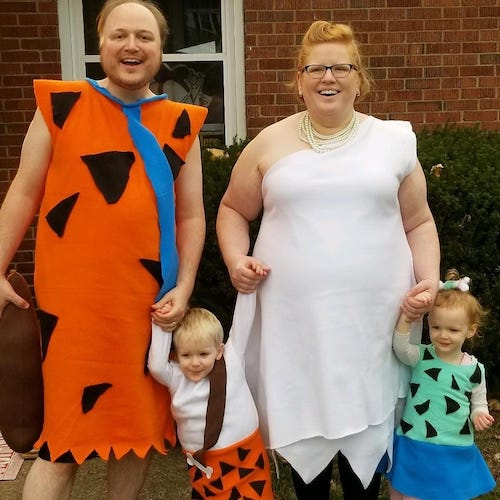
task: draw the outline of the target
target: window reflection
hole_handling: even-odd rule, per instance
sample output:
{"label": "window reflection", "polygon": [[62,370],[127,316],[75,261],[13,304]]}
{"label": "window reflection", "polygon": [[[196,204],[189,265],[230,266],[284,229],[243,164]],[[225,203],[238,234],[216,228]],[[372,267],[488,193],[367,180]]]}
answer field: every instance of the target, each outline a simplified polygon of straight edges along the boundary
{"label": "window reflection", "polygon": [[[214,62],[197,62],[163,63],[151,86],[151,90],[156,93],[166,93],[171,100],[208,107],[208,115],[202,131],[205,137],[212,137],[224,144],[224,102],[223,79],[223,70],[222,61]],[[89,78],[98,80],[104,78],[104,74],[99,63],[86,63],[86,73]]]}
{"label": "window reflection", "polygon": [[222,62],[196,62],[174,63],[164,63],[156,76],[151,88],[155,93],[166,93],[171,100],[208,107],[208,113],[203,132],[204,136],[214,135],[221,138],[223,144],[224,130],[224,106],[223,83],[223,73]]}
{"label": "window reflection", "polygon": [[178,0],[174,2],[170,0],[165,0],[157,3],[166,15],[170,28],[170,34],[167,40],[166,53],[222,53],[221,18],[221,0]]}
{"label": "window reflection", "polygon": [[[222,53],[221,4],[221,0],[164,0],[156,3],[166,16],[170,30],[165,51],[167,53]],[[85,37],[85,54],[99,54],[96,28],[96,19],[104,0],[84,0],[83,5],[83,10]]]}

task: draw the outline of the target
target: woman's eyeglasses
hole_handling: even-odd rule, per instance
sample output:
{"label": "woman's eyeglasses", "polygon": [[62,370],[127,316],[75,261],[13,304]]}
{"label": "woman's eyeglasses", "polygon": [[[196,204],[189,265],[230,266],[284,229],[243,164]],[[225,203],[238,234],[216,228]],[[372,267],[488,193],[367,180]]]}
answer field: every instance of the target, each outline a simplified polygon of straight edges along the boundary
{"label": "woman's eyeglasses", "polygon": [[357,67],[352,64],[346,64],[335,64],[330,66],[318,64],[312,64],[304,66],[301,72],[306,72],[311,78],[316,79],[322,79],[325,75],[328,69],[330,70],[335,78],[344,78],[348,76],[353,69],[357,71]]}

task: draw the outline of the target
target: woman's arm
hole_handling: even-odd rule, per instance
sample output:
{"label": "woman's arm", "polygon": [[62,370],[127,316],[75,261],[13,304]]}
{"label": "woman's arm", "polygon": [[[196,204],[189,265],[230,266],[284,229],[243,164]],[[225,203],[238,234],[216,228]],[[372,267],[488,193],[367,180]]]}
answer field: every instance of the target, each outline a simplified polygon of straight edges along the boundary
{"label": "woman's arm", "polygon": [[259,169],[258,156],[259,147],[263,147],[258,137],[248,144],[241,154],[233,169],[228,187],[221,201],[217,217],[216,226],[219,246],[233,285],[240,293],[252,293],[261,281],[266,277],[269,270],[268,266],[248,255],[250,246],[249,223],[257,218],[262,209],[262,196],[261,192],[262,176]]}
{"label": "woman's arm", "polygon": [[[402,181],[399,191],[399,199],[403,223],[412,255],[415,275],[417,284],[408,294],[402,305],[402,310],[410,320],[417,320],[430,308],[437,292],[439,284],[439,274],[440,256],[439,241],[434,219],[427,202],[427,192],[425,176],[418,161],[412,172]],[[424,291],[429,292],[433,299],[430,304],[423,303],[414,297]]]}

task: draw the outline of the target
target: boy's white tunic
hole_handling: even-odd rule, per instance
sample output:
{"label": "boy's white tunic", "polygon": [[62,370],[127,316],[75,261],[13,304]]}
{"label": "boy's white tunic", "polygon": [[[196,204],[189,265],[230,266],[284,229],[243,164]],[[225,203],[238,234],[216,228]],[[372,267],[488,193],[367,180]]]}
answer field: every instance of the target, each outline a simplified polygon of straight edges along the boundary
{"label": "boy's white tunic", "polygon": [[[177,362],[170,362],[168,357],[172,340],[172,334],[161,330],[157,325],[152,325],[152,340],[149,356],[148,366],[155,379],[168,387],[172,397],[171,407],[173,415],[177,425],[177,431],[180,443],[185,450],[193,453],[203,448],[207,409],[210,389],[210,382],[207,377],[197,382],[193,382],[184,375]],[[228,447],[250,436],[258,427],[258,417],[252,397],[245,381],[241,354],[235,349],[231,337],[224,347],[224,356],[227,371],[226,400],[224,411],[224,422],[217,443],[211,449],[219,449]]]}
{"label": "boy's white tunic", "polygon": [[[393,414],[403,374],[391,348],[392,333],[404,295],[415,283],[411,255],[402,222],[398,197],[399,184],[416,166],[416,138],[408,122],[383,121],[370,117],[362,123],[354,139],[341,149],[321,154],[307,149],[288,155],[274,164],[264,177],[262,185],[264,212],[253,255],[272,269],[257,291],[253,323],[248,332],[248,344],[245,356],[247,379],[257,404],[261,429],[267,446],[278,451],[309,483],[341,449],[364,485],[368,485],[379,461],[392,442]],[[237,304],[233,321],[236,326],[247,313]]]}

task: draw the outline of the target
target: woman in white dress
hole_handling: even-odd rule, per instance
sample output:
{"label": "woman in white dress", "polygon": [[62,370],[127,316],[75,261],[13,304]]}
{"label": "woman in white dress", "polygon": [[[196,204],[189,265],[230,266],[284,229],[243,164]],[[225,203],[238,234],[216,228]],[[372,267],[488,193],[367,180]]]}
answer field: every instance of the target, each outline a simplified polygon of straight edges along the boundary
{"label": "woman in white dress", "polygon": [[[354,108],[356,100],[369,92],[370,80],[351,29],[345,25],[316,20],[306,32],[298,58],[296,88],[307,109],[267,127],[245,147],[233,170],[230,182],[221,203],[217,221],[219,244],[233,284],[240,294],[256,291],[257,299],[245,357],[247,377],[255,399],[266,445],[280,454],[290,465],[298,499],[328,499],[333,458],[338,454],[344,498],[377,499],[380,479],[375,470],[386,453],[390,460],[395,406],[404,381],[403,371],[391,352],[391,335],[401,307],[411,320],[420,318],[427,309],[413,297],[424,289],[435,295],[439,281],[439,245],[435,224],[427,203],[425,177],[416,155],[416,138],[408,122],[384,121],[359,113]],[[262,222],[251,256],[248,225],[262,213]],[[236,306],[233,322],[239,322],[241,314]]]}

